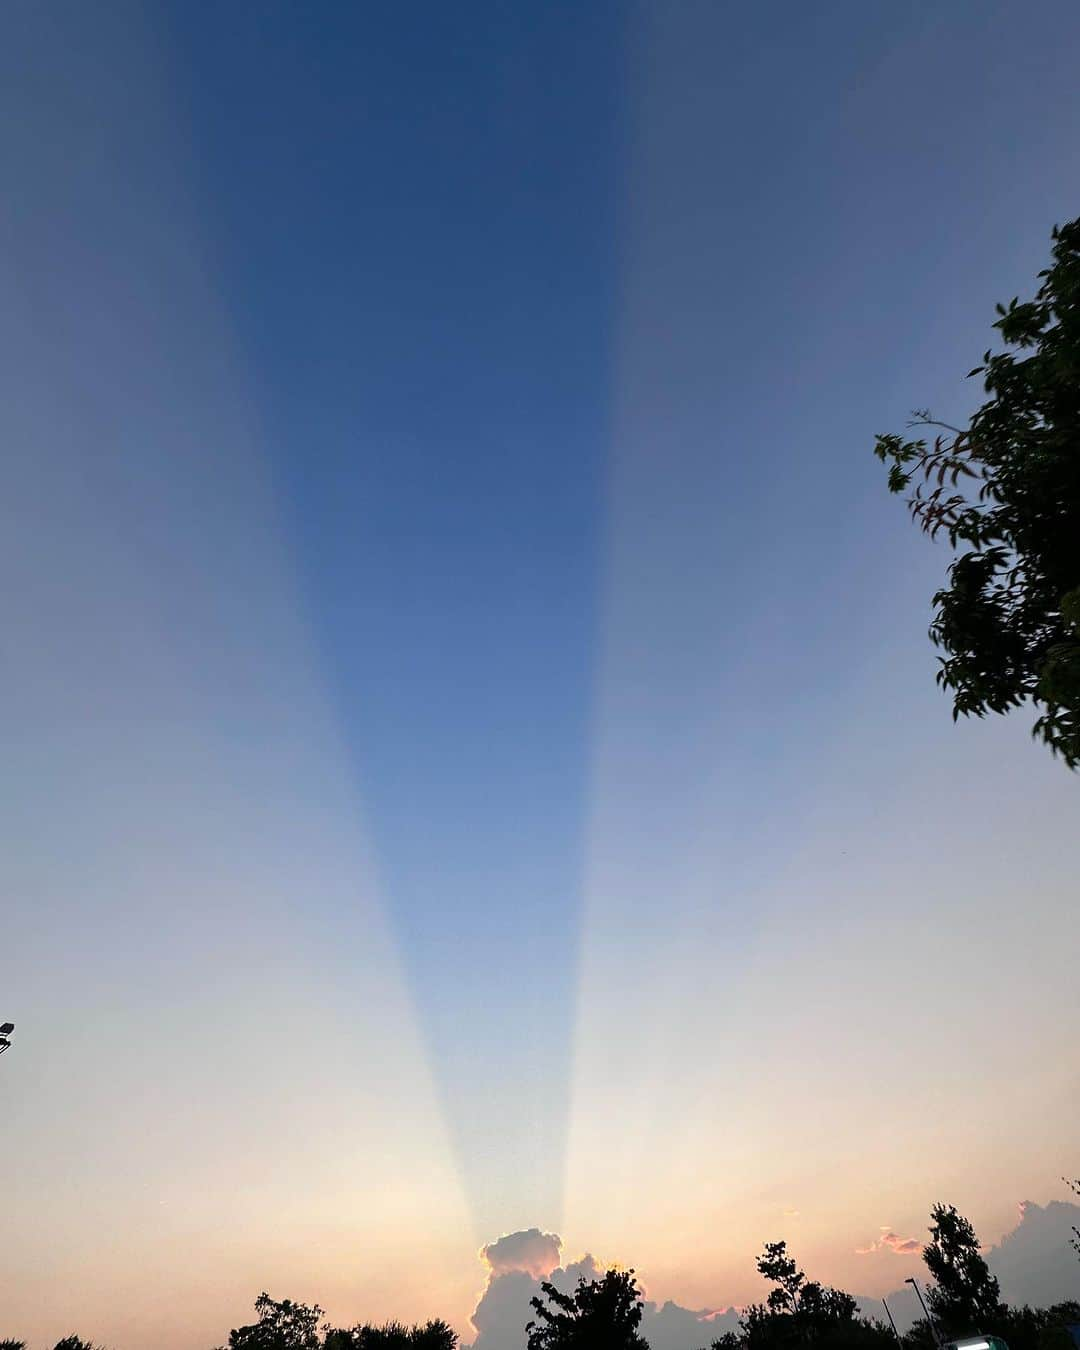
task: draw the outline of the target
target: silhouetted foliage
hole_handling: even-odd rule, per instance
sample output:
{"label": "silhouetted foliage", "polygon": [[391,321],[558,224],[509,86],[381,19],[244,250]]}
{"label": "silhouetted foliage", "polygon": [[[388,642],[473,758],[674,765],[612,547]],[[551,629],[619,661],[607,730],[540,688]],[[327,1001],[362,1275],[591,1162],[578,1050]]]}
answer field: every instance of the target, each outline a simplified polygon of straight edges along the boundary
{"label": "silhouetted foliage", "polygon": [[1068,1329],[1070,1324],[1080,1324],[1080,1303],[1071,1301],[1043,1309],[1035,1309],[1028,1306],[1017,1308],[1003,1308],[999,1316],[991,1322],[988,1330],[1006,1341],[1010,1350],[1075,1350],[1075,1343]]}
{"label": "silhouetted foliage", "polygon": [[[73,1334],[65,1337],[56,1343],[54,1350],[98,1350],[93,1344]],[[0,1339],[0,1350],[26,1350],[26,1342],[18,1339]]]}
{"label": "silhouetted foliage", "polygon": [[623,1272],[609,1269],[602,1278],[588,1282],[582,1277],[572,1295],[562,1294],[552,1283],[544,1282],[541,1287],[548,1303],[537,1297],[529,1300],[538,1317],[527,1324],[528,1350],[648,1350],[647,1342],[638,1334],[643,1308],[633,1269]]}
{"label": "silhouetted foliage", "polygon": [[[1075,1350],[1075,1342],[1069,1330],[1070,1324],[1080,1323],[1080,1303],[1067,1302],[1044,1309],[1035,1309],[1028,1306],[1013,1308],[1002,1305],[996,1315],[987,1316],[979,1325],[978,1334],[993,1335],[1003,1339],[1011,1350]],[[919,1319],[903,1337],[904,1350],[937,1350],[938,1342],[931,1327],[924,1319]],[[963,1334],[942,1328],[946,1336]]]}
{"label": "silhouetted foliage", "polygon": [[809,1344],[821,1347],[884,1348],[893,1341],[891,1332],[881,1324],[859,1317],[856,1299],[843,1291],[809,1280],[787,1251],[786,1242],[767,1243],[757,1262],[758,1273],[775,1285],[764,1304],[750,1305],[740,1323],[748,1350],[780,1350],[784,1347]]}
{"label": "silhouetted foliage", "polygon": [[931,1324],[924,1318],[919,1317],[912,1325],[904,1335],[903,1340],[904,1350],[938,1350],[939,1343],[938,1336]]}
{"label": "silhouetted foliage", "polygon": [[[1080,1259],[1080,1229],[1073,1225],[1072,1230],[1073,1236],[1070,1240],[1070,1245],[1074,1250]],[[1080,1179],[1072,1179],[1062,1178],[1076,1196],[1080,1199]]]}
{"label": "silhouetted foliage", "polygon": [[991,1333],[1006,1311],[1000,1301],[999,1282],[990,1273],[971,1223],[952,1206],[937,1204],[931,1210],[930,1243],[923,1249],[923,1259],[935,1283],[928,1288],[927,1299],[931,1313],[945,1334],[953,1337],[976,1333]]}
{"label": "silhouetted foliage", "polygon": [[276,1301],[263,1291],[254,1302],[258,1319],[256,1323],[231,1330],[228,1341],[229,1350],[320,1350],[319,1321],[323,1314],[320,1307],[296,1303],[290,1300]]}
{"label": "silhouetted foliage", "polygon": [[[1009,351],[985,357],[970,376],[982,375],[988,399],[964,428],[949,427],[922,410],[911,425],[940,428],[932,445],[892,434],[876,437],[875,453],[889,467],[888,489],[902,494],[917,480],[908,502],[913,517],[932,538],[943,532],[952,546],[966,549],[949,565],[949,585],[935,593],[930,639],[945,652],[936,679],[954,694],[954,716],[1005,712],[1029,700],[1042,710],[1032,730],[1073,769],[1080,767],[1080,219],[1053,230],[1052,262],[1033,301],[999,306],[996,327]],[[959,490],[961,480],[972,480],[970,496]]]}
{"label": "silhouetted foliage", "polygon": [[[990,1272],[971,1223],[951,1205],[937,1204],[931,1209],[930,1241],[921,1253],[933,1281],[926,1293],[934,1325],[921,1319],[902,1337],[902,1350],[938,1350],[938,1334],[949,1339],[975,1334],[1001,1337],[1011,1350],[1076,1350],[1070,1327],[1080,1326],[1080,1302],[1070,1301],[1047,1308],[1009,1307],[1001,1302],[998,1281]],[[893,1332],[885,1323],[859,1315],[857,1299],[845,1292],[808,1279],[782,1241],[767,1244],[755,1263],[760,1274],[773,1285],[765,1302],[746,1308],[738,1333],[727,1332],[710,1343],[713,1350],[897,1350]],[[640,1330],[644,1306],[634,1272],[610,1269],[598,1280],[579,1279],[573,1294],[565,1294],[548,1281],[541,1284],[543,1296],[529,1300],[536,1316],[525,1325],[529,1350],[649,1350]],[[287,1300],[275,1301],[265,1291],[255,1300],[256,1322],[230,1331],[228,1350],[458,1350],[458,1334],[442,1319],[411,1325],[395,1321],[342,1328],[320,1325],[323,1309]],[[90,1343],[73,1334],[58,1342],[53,1350],[98,1350]],[[0,1350],[27,1350],[21,1339],[0,1339]],[[1065,1182],[1080,1197],[1080,1181]]]}
{"label": "silhouetted foliage", "polygon": [[327,1328],[323,1343],[323,1350],[456,1350],[458,1337],[448,1324],[440,1320],[431,1320],[423,1325],[407,1325],[394,1321],[381,1326],[362,1324],[350,1329]]}
{"label": "silhouetted foliage", "polygon": [[766,1243],[763,1253],[757,1260],[758,1273],[777,1286],[768,1294],[767,1305],[769,1311],[778,1314],[786,1311],[797,1315],[802,1290],[806,1280],[805,1273],[798,1269],[796,1261],[787,1255],[786,1242]]}

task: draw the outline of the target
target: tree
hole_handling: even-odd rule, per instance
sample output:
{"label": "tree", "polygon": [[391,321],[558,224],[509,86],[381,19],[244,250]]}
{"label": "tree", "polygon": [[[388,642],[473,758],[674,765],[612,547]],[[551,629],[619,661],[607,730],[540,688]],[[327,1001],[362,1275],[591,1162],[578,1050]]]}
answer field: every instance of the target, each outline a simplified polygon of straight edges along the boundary
{"label": "tree", "polygon": [[26,1350],[26,1344],[24,1341],[15,1339],[0,1339],[0,1350]]}
{"label": "tree", "polygon": [[323,1343],[323,1350],[456,1350],[458,1337],[448,1324],[440,1320],[431,1320],[422,1326],[417,1325],[407,1326],[398,1322],[390,1322],[381,1327],[370,1324],[359,1325],[349,1330],[327,1328]]}
{"label": "tree", "polygon": [[756,1262],[758,1272],[776,1286],[768,1295],[767,1306],[771,1312],[779,1314],[785,1312],[797,1315],[799,1311],[801,1293],[806,1280],[805,1273],[798,1269],[796,1261],[787,1255],[786,1241],[766,1243],[763,1253]]}
{"label": "tree", "polygon": [[[1080,1259],[1080,1229],[1073,1225],[1072,1230],[1073,1236],[1070,1240],[1070,1245],[1074,1250]],[[1072,1179],[1062,1178],[1076,1196],[1080,1199],[1080,1179]]]}
{"label": "tree", "polygon": [[1033,300],[999,307],[996,328],[1009,351],[985,356],[970,376],[981,375],[988,398],[962,429],[934,420],[925,409],[909,425],[938,429],[934,442],[891,435],[877,436],[874,453],[889,466],[888,487],[903,494],[916,481],[908,502],[912,516],[932,538],[942,533],[959,553],[948,568],[949,584],[936,592],[930,638],[943,651],[937,683],[953,693],[953,717],[1005,712],[1030,700],[1040,712],[1032,731],[1072,769],[1080,768],[1080,219],[1053,230],[1052,261]]}
{"label": "tree", "polygon": [[928,1301],[931,1312],[944,1331],[953,1336],[990,1332],[1006,1311],[1001,1303],[999,1282],[990,1273],[971,1223],[953,1207],[938,1203],[931,1210],[930,1242],[923,1250],[923,1259],[935,1283],[928,1288]]}
{"label": "tree", "polygon": [[229,1350],[320,1350],[319,1323],[324,1311],[317,1305],[312,1307],[289,1300],[275,1301],[264,1290],[254,1302],[258,1319],[256,1323],[231,1330],[228,1341]]}
{"label": "tree", "polygon": [[1080,1324],[1080,1303],[1072,1301],[1037,1310],[1028,1306],[1008,1309],[994,1326],[993,1330],[1005,1340],[1010,1350],[1075,1350],[1075,1342],[1069,1330],[1070,1325]]}
{"label": "tree", "polygon": [[54,1350],[98,1350],[92,1343],[84,1340],[77,1335],[72,1334],[63,1338],[55,1344]]}
{"label": "tree", "polygon": [[611,1269],[600,1279],[587,1282],[581,1276],[573,1295],[564,1294],[548,1281],[541,1285],[547,1304],[539,1297],[531,1298],[530,1303],[538,1316],[527,1324],[528,1350],[648,1350],[648,1344],[638,1332],[643,1310],[634,1270],[622,1272]]}
{"label": "tree", "polygon": [[781,1347],[811,1343],[819,1347],[885,1348],[892,1334],[880,1324],[859,1317],[856,1299],[843,1291],[809,1280],[787,1251],[785,1241],[767,1243],[756,1264],[759,1274],[774,1284],[765,1304],[753,1305],[747,1309],[741,1324],[748,1350],[777,1350]]}

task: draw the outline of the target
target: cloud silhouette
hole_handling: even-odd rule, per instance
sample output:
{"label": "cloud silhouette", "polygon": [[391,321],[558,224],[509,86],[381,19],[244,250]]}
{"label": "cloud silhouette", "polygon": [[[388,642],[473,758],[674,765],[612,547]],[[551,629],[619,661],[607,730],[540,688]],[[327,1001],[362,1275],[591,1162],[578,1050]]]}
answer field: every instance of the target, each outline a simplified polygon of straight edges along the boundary
{"label": "cloud silhouette", "polygon": [[[535,1228],[506,1235],[481,1250],[480,1257],[489,1269],[488,1282],[471,1317],[477,1334],[470,1350],[523,1350],[526,1340],[524,1327],[534,1314],[529,1301],[540,1294],[542,1280],[547,1279],[562,1292],[572,1292],[581,1277],[588,1281],[601,1277],[604,1269],[589,1252],[576,1262],[560,1266],[561,1239]],[[725,1331],[738,1329],[739,1312],[734,1308],[691,1310],[669,1301],[661,1305],[645,1301],[641,1330],[652,1350],[689,1350],[719,1337]]]}
{"label": "cloud silhouette", "polygon": [[539,1292],[540,1282],[526,1272],[512,1271],[500,1276],[492,1275],[471,1317],[476,1336],[473,1342],[473,1350],[518,1350],[525,1345],[525,1325],[531,1316],[530,1299]]}
{"label": "cloud silhouette", "polygon": [[[603,1268],[587,1253],[580,1261],[560,1266],[561,1240],[535,1228],[506,1235],[482,1249],[480,1256],[488,1270],[488,1282],[471,1318],[477,1334],[470,1350],[525,1350],[525,1324],[533,1315],[528,1301],[540,1293],[541,1278],[547,1278],[563,1292],[571,1292],[580,1276],[589,1281],[603,1274]],[[1018,1225],[985,1253],[991,1270],[1001,1278],[1002,1294],[1008,1302],[1045,1306],[1078,1296],[1077,1260],[1069,1242],[1073,1225],[1080,1227],[1080,1206],[1057,1200],[1045,1206],[1023,1202]],[[646,1300],[641,1330],[652,1350],[695,1350],[730,1330],[737,1331],[740,1314],[738,1308],[692,1310],[669,1301],[661,1305]],[[890,1226],[882,1226],[880,1236],[858,1252],[865,1254],[887,1250],[899,1255],[913,1255],[921,1249],[920,1239],[900,1237]],[[901,1332],[906,1331],[921,1314],[912,1290],[903,1286],[886,1297]],[[882,1311],[880,1298],[856,1295],[861,1315],[880,1319]],[[544,1273],[533,1274],[553,1259],[557,1262]]]}
{"label": "cloud silhouette", "polygon": [[560,1264],[561,1238],[557,1235],[543,1232],[536,1227],[504,1235],[481,1249],[480,1257],[489,1267],[494,1277],[514,1272],[526,1272],[536,1278],[545,1278]]}
{"label": "cloud silhouette", "polygon": [[1027,1200],[1020,1204],[1019,1223],[986,1252],[986,1258],[993,1273],[999,1277],[1003,1296],[1009,1302],[1029,1302],[1037,1306],[1044,1306],[1080,1296],[1080,1270],[1075,1253],[1069,1244],[1073,1226],[1080,1227],[1080,1206],[1066,1201],[1053,1201],[1043,1206]]}
{"label": "cloud silhouette", "polygon": [[871,1242],[868,1246],[855,1249],[856,1253],[861,1255],[873,1253],[884,1250],[889,1250],[899,1255],[910,1255],[920,1252],[922,1244],[920,1239],[914,1238],[902,1238],[888,1226],[882,1226],[880,1237]]}

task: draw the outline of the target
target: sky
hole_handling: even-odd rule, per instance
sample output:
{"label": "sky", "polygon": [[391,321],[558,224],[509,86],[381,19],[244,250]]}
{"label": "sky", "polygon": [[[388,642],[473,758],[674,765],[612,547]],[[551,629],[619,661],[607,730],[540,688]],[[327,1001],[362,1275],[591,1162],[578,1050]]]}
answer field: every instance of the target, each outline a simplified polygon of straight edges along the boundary
{"label": "sky", "polygon": [[991,1242],[1013,1227],[1019,1200],[1048,1205],[1077,1170],[1076,780],[1029,738],[1027,715],[954,728],[925,631],[944,561],[887,495],[871,442],[921,405],[960,419],[979,395],[963,378],[990,341],[994,302],[1031,291],[1054,223],[1078,214],[1080,13],[1072,3],[590,4],[79,3],[12,1],[0,57],[3,636],[0,1011],[18,1030],[0,1065],[0,1331],[43,1345],[73,1329],[118,1348],[216,1345],[262,1290],[321,1303],[335,1319],[447,1316],[463,1334],[491,1270],[476,1254],[506,1233],[558,1234],[561,1258],[633,1263],[656,1301],[711,1309],[759,1296],[752,1258],[765,1240],[787,1237],[814,1275],[877,1296],[913,1273],[930,1203],[953,1200]]}

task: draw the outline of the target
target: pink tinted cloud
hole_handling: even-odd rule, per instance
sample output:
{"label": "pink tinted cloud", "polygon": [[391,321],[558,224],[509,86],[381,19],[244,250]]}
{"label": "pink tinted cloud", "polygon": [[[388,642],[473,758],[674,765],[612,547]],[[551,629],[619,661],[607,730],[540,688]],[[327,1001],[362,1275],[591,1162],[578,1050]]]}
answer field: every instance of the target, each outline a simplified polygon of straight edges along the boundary
{"label": "pink tinted cloud", "polygon": [[489,1267],[492,1276],[499,1276],[514,1272],[527,1273],[535,1279],[546,1278],[560,1263],[561,1239],[557,1235],[543,1232],[537,1227],[505,1235],[481,1249],[480,1257]]}
{"label": "pink tinted cloud", "polygon": [[870,1243],[867,1247],[855,1249],[857,1254],[869,1254],[884,1250],[889,1250],[898,1255],[908,1255],[918,1253],[921,1248],[921,1241],[916,1238],[902,1238],[888,1226],[882,1226],[880,1237]]}

